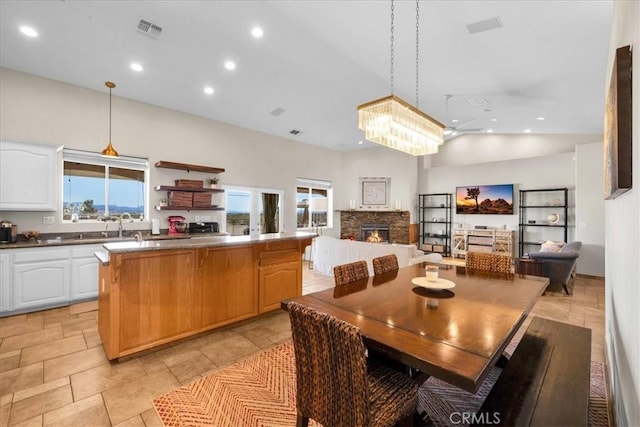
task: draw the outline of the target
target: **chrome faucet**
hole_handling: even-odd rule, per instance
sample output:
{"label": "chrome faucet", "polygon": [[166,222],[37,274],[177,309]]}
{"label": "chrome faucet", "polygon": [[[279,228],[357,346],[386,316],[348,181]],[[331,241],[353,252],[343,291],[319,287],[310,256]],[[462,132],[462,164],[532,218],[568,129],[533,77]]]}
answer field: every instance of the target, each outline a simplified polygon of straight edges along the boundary
{"label": "chrome faucet", "polygon": [[143,237],[141,232],[139,231],[135,234],[135,238],[137,242],[139,242],[143,240]]}
{"label": "chrome faucet", "polygon": [[105,222],[105,231],[104,231],[101,233],[104,238],[108,237],[108,226],[109,224]]}
{"label": "chrome faucet", "polygon": [[122,214],[119,219],[118,236],[120,238],[124,237],[123,236],[122,216]]}

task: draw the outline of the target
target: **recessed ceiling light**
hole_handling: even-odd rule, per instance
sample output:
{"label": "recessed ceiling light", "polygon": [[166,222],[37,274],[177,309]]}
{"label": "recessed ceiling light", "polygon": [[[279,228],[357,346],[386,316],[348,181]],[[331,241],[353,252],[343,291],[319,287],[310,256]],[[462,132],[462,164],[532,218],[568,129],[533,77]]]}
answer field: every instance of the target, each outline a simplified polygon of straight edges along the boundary
{"label": "recessed ceiling light", "polygon": [[486,132],[489,133],[493,133],[494,132],[493,129],[487,129]]}
{"label": "recessed ceiling light", "polygon": [[361,139],[359,142],[358,140],[358,145],[362,145],[363,143],[363,142]]}
{"label": "recessed ceiling light", "polygon": [[252,36],[255,38],[259,38],[263,37],[264,33],[263,29],[259,27],[254,27],[251,32]]}
{"label": "recessed ceiling light", "polygon": [[541,121],[545,120],[545,117],[540,116],[535,119]]}
{"label": "recessed ceiling light", "polygon": [[131,69],[137,72],[142,72],[144,69],[142,65],[134,62],[135,63],[131,63],[130,66]]}
{"label": "recessed ceiling light", "polygon": [[207,86],[202,90],[207,94],[210,95],[214,93],[214,91],[213,87]]}
{"label": "recessed ceiling light", "polygon": [[451,119],[451,122],[453,123],[457,123],[460,121],[457,119]]}
{"label": "recessed ceiling light", "polygon": [[531,129],[526,129],[525,128],[524,133],[531,133],[532,132]]}
{"label": "recessed ceiling light", "polygon": [[235,62],[229,60],[224,63],[224,67],[228,70],[233,70],[237,67],[236,66]]}
{"label": "recessed ceiling light", "polygon": [[491,118],[490,121],[492,122],[496,122],[499,120],[496,118]]}
{"label": "recessed ceiling light", "polygon": [[27,26],[22,26],[18,29],[25,35],[33,38],[38,37],[38,33],[34,28]]}

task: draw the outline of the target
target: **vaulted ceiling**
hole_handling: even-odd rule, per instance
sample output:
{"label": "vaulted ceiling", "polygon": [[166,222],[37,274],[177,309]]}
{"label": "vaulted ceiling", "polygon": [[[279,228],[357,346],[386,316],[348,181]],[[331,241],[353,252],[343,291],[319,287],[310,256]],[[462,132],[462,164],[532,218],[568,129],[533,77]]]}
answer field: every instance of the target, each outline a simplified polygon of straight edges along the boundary
{"label": "vaulted ceiling", "polygon": [[[4,0],[0,2],[0,66],[108,93],[104,81],[116,82],[115,95],[339,151],[371,146],[357,127],[356,106],[390,94],[390,0],[355,1],[73,1],[69,0],[23,1]],[[602,133],[612,1],[423,1],[419,2],[419,108],[448,125],[475,132],[518,133]],[[394,7],[394,93],[412,103],[416,102],[416,1],[396,0]],[[39,36],[27,37],[19,29],[30,25]],[[259,27],[265,32],[261,38],[252,37],[252,28]],[[130,63],[140,63],[144,71],[132,71]],[[140,29],[141,20],[152,25],[147,32]],[[225,69],[226,60],[237,64],[234,70]],[[483,31],[483,25],[497,24],[501,26]],[[206,86],[213,88],[213,95],[203,92]],[[474,32],[474,23],[481,31]]]}

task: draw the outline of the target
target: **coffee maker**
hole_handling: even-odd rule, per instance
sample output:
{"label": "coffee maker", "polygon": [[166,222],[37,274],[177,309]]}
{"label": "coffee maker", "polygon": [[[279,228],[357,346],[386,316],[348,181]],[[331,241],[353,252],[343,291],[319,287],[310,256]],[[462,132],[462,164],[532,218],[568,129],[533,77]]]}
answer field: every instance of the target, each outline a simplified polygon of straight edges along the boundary
{"label": "coffee maker", "polygon": [[168,219],[169,223],[169,227],[168,234],[171,235],[181,235],[185,233],[188,224],[184,222],[186,218],[179,216],[169,216]]}
{"label": "coffee maker", "polygon": [[8,221],[0,221],[0,243],[4,244],[5,243],[15,243],[17,240],[17,225],[13,224]]}

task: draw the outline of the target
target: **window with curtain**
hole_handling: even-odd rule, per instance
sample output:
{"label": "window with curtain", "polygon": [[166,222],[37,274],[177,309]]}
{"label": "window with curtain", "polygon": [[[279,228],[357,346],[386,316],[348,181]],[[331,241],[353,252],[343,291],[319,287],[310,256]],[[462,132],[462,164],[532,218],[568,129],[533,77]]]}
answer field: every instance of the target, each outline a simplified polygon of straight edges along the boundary
{"label": "window with curtain", "polygon": [[297,184],[296,199],[297,229],[321,227],[332,227],[332,215],[328,215],[332,210],[332,190],[331,183],[326,181],[298,178]]}
{"label": "window with curtain", "polygon": [[96,153],[73,150],[63,150],[63,221],[84,222],[108,219],[118,219],[123,213],[128,213],[132,219],[143,220],[147,212],[147,187],[149,168],[147,159],[121,156],[117,158],[111,158],[103,157]]}

